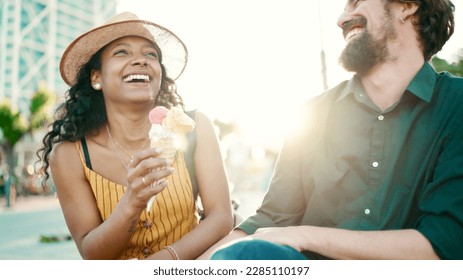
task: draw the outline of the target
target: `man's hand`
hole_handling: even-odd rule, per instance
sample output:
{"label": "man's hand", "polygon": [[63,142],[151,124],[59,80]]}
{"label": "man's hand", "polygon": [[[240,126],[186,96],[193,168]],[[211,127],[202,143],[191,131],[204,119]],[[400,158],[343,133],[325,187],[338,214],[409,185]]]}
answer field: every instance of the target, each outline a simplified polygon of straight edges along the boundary
{"label": "man's hand", "polygon": [[271,228],[262,228],[257,230],[251,237],[253,238],[260,239],[281,244],[282,245],[287,245],[292,247],[300,252],[305,250],[303,245],[304,241],[302,240],[303,236],[301,233],[301,227],[273,227]]}

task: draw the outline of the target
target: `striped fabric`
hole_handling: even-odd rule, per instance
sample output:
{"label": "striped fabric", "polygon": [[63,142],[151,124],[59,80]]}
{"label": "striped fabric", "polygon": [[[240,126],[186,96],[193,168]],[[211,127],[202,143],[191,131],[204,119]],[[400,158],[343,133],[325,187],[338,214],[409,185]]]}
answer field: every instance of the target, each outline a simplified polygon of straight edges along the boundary
{"label": "striped fabric", "polygon": [[[173,243],[189,232],[199,223],[199,219],[193,197],[192,189],[190,180],[182,152],[178,151],[173,165],[175,172],[167,178],[168,182],[168,186],[162,192],[158,194],[150,211],[143,210],[127,249],[119,259],[127,259],[136,258],[141,259],[164,248],[164,247]],[[76,144],[79,152],[86,176],[92,188],[102,219],[106,220],[125,192],[126,187],[115,183],[105,178],[87,167],[80,148],[80,144],[78,141]]]}

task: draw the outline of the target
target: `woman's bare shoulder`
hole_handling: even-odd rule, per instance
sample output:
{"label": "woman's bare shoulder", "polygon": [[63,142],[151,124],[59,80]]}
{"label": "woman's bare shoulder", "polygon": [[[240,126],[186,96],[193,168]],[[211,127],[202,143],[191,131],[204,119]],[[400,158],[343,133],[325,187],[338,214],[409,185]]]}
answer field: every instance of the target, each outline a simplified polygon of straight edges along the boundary
{"label": "woman's bare shoulder", "polygon": [[50,168],[53,170],[61,169],[74,170],[81,164],[80,155],[79,157],[78,147],[75,142],[65,141],[58,143],[54,146],[51,154],[50,155]]}
{"label": "woman's bare shoulder", "polygon": [[54,145],[52,152],[50,155],[51,160],[53,161],[55,160],[66,159],[73,156],[77,156],[78,154],[77,146],[75,142],[64,141],[58,143]]}

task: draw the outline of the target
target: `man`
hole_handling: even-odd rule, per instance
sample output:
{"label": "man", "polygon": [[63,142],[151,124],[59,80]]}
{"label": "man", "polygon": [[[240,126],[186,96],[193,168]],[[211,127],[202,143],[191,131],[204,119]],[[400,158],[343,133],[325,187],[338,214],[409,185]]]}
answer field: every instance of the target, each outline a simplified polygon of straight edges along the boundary
{"label": "man", "polygon": [[201,257],[218,259],[463,259],[463,79],[454,77],[447,73],[437,74],[427,61],[439,51],[454,31],[454,4],[448,0],[348,0],[338,23],[347,42],[339,61],[346,69],[355,73],[352,79],[309,101],[304,108],[304,125],[295,133],[289,136],[280,154],[269,190],[257,212],[242,223],[231,233]]}

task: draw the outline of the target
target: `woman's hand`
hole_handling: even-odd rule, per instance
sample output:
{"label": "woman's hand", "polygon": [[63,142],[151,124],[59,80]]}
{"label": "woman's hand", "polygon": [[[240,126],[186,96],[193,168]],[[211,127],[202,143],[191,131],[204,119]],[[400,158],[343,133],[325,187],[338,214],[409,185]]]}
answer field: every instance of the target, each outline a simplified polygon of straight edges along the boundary
{"label": "woman's hand", "polygon": [[132,205],[138,209],[144,209],[149,199],[163,190],[168,184],[166,177],[167,177],[173,173],[173,169],[171,166],[174,160],[159,158],[158,155],[160,154],[158,150],[153,148],[154,149],[148,149],[135,154],[128,166],[127,185],[126,194],[131,202]]}

